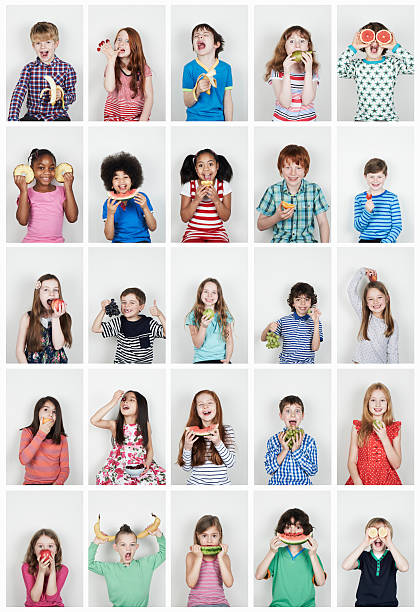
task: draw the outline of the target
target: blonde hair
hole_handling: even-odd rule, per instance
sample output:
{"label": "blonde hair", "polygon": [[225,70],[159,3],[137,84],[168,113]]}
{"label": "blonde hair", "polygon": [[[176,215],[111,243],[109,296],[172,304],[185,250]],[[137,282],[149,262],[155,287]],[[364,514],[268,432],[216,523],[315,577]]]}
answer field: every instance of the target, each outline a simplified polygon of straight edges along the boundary
{"label": "blonde hair", "polygon": [[365,527],[365,531],[371,527],[375,527],[378,523],[382,523],[385,527],[387,527],[390,533],[391,538],[393,538],[393,530],[392,526],[389,521],[383,518],[379,517],[375,517],[371,519],[370,519],[366,525]]}
{"label": "blonde hair", "polygon": [[366,391],[363,402],[363,409],[360,429],[357,437],[358,447],[362,447],[371,433],[373,432],[373,424],[374,418],[369,409],[369,403],[371,396],[374,391],[379,390],[383,392],[386,398],[387,404],[387,409],[383,416],[383,421],[386,427],[387,426],[393,423],[394,419],[392,409],[392,403],[391,394],[388,388],[382,383],[378,382],[370,385]]}
{"label": "blonde hair", "polygon": [[41,38],[46,39],[50,38],[56,42],[60,41],[59,40],[59,35],[57,27],[53,23],[47,22],[38,22],[33,25],[30,31],[30,38],[33,43],[35,38]]}
{"label": "blonde hair", "polygon": [[358,335],[358,340],[370,340],[367,333],[370,317],[373,316],[367,304],[367,294],[370,289],[376,289],[384,295],[386,302],[385,308],[383,312],[383,318],[386,325],[386,329],[384,335],[388,338],[394,333],[394,321],[391,313],[390,300],[390,296],[388,291],[383,283],[379,281],[370,281],[365,287],[362,298],[361,313],[362,315],[361,324]]}

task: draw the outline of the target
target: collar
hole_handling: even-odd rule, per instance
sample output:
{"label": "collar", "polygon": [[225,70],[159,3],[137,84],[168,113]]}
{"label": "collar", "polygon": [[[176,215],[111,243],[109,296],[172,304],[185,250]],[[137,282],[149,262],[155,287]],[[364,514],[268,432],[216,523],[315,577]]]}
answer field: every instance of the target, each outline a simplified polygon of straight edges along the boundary
{"label": "collar", "polygon": [[50,64],[46,64],[42,62],[38,56],[37,55],[36,62],[38,65],[40,64],[44,66],[46,68],[53,66],[54,66],[60,61],[55,54],[54,57]]}
{"label": "collar", "polygon": [[380,58],[382,59],[376,60],[371,60],[363,59],[362,61],[367,64],[374,64],[383,63],[385,61],[385,57]]}
{"label": "collar", "polygon": [[303,317],[299,316],[295,311],[291,314],[293,314],[295,320],[302,321],[308,320],[310,318],[309,314],[305,314]]}
{"label": "collar", "polygon": [[289,546],[287,546],[287,550],[292,560],[295,560],[299,555],[303,553],[305,549],[303,547],[294,557],[292,554],[290,550]]}
{"label": "collar", "polygon": [[219,61],[219,60],[217,57],[215,63],[210,67],[208,67],[202,63],[200,61],[198,58],[195,58],[195,60],[199,66],[201,66],[206,72],[206,73],[212,70],[218,65]]}
{"label": "collar", "polygon": [[281,187],[283,191],[284,191],[292,197],[296,197],[300,192],[304,190],[306,181],[305,178],[302,178],[300,186],[296,194],[291,194],[287,186],[286,180],[283,177],[282,181],[282,185]]}
{"label": "collar", "polygon": [[370,553],[374,560],[378,563],[380,563],[387,554],[389,551],[387,548],[380,558],[376,557],[371,548]]}

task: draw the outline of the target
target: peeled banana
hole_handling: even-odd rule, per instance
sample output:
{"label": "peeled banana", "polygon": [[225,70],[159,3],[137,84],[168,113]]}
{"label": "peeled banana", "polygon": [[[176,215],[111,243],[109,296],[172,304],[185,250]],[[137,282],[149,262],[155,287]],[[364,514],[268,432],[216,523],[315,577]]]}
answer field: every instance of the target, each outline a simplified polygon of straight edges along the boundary
{"label": "peeled banana", "polygon": [[[152,534],[157,530],[160,524],[160,520],[157,516],[152,513],[152,515],[154,518],[154,522],[145,528],[142,532],[138,533],[136,537],[139,539],[141,539],[149,535],[149,530]],[[100,529],[100,515],[98,515],[98,521],[94,524],[94,528],[95,536],[99,539],[105,542],[111,542],[115,540],[115,536],[110,536],[103,533]]]}
{"label": "peeled banana", "polygon": [[53,107],[57,100],[57,91],[61,91],[61,96],[62,108],[64,108],[64,91],[61,86],[57,85],[52,77],[48,75],[45,75],[44,78],[48,83],[50,87],[44,88],[40,94],[40,99],[46,91],[50,93],[50,103]]}

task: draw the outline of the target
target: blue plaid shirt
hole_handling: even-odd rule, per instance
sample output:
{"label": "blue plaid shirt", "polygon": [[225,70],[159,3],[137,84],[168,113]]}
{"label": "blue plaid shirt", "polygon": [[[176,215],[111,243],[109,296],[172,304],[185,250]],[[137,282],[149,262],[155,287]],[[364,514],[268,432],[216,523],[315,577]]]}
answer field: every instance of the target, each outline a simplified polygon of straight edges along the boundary
{"label": "blue plaid shirt", "polygon": [[[265,468],[270,477],[268,485],[312,485],[310,477],[315,475],[318,471],[316,442],[312,437],[305,433],[300,447],[295,452],[289,451],[280,466],[277,461],[277,457],[281,453],[282,449],[277,433],[267,441],[267,450],[265,458]],[[286,431],[285,427],[282,431]]]}
{"label": "blue plaid shirt", "polygon": [[[50,64],[45,64],[38,58],[34,61],[29,63],[23,68],[17,84],[13,92],[10,103],[8,121],[19,121],[20,110],[27,94],[27,113],[39,120],[53,121],[59,117],[68,117],[68,106],[76,100],[75,86],[77,78],[76,74],[72,66],[55,56]],[[44,78],[45,74],[51,76],[57,85],[61,86],[64,91],[64,109],[60,98],[53,107],[46,92],[41,100],[40,94],[43,89],[49,87],[48,83]]]}

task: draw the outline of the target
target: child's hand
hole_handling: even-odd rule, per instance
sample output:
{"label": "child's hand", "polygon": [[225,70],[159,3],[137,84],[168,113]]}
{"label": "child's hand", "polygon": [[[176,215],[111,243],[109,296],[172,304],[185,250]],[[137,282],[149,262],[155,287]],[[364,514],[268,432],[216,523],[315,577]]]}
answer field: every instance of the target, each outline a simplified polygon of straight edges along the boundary
{"label": "child's hand", "polygon": [[200,94],[210,89],[211,85],[211,84],[208,78],[201,78],[198,83],[197,85],[197,89],[196,90],[198,94]]}
{"label": "child's hand", "polygon": [[145,196],[143,194],[137,193],[134,198],[134,200],[144,211],[147,207],[147,200]]}
{"label": "child's hand", "polygon": [[357,50],[359,50],[366,47],[367,46],[369,46],[365,44],[367,43],[363,43],[360,38],[360,31],[357,31],[355,35],[354,36],[352,43],[351,43],[353,47]]}
{"label": "child's hand", "polygon": [[284,221],[292,217],[294,213],[295,209],[294,207],[292,208],[284,209],[281,204],[277,207],[276,214],[276,218],[280,221]]}
{"label": "child's hand", "polygon": [[66,311],[67,304],[65,302],[61,302],[59,305],[59,307],[57,311],[54,307],[54,309],[52,309],[52,313],[51,318],[53,319],[57,319],[61,317]]}
{"label": "child's hand", "polygon": [[214,317],[208,317],[203,315],[201,318],[200,325],[206,328],[208,327],[213,318]]}
{"label": "child's hand", "polygon": [[100,46],[100,52],[101,52],[106,56],[107,60],[116,59],[118,55],[118,50],[115,50],[112,45],[108,42],[107,42]]}
{"label": "child's hand", "polygon": [[283,67],[284,73],[286,73],[290,74],[293,63],[294,65],[294,61],[292,58],[290,53],[285,59],[283,62]]}
{"label": "child's hand", "polygon": [[365,208],[369,213],[373,211],[374,209],[374,205],[373,200],[372,198],[366,199]]}
{"label": "child's hand", "polygon": [[215,446],[217,446],[221,441],[219,430],[219,426],[217,423],[216,426],[212,431],[211,433],[206,436],[214,445]]}
{"label": "child's hand", "polygon": [[373,537],[375,538],[370,538],[368,534],[368,530],[365,531],[365,536],[363,542],[365,548],[370,547],[372,543],[376,540],[378,536]]}
{"label": "child's hand", "polygon": [[369,282],[370,280],[369,276],[377,277],[377,273],[375,269],[367,268],[365,268],[365,273],[368,278]]}
{"label": "child's hand", "polygon": [[38,558],[38,570],[41,574],[45,574],[48,570],[52,561],[52,557],[47,557],[42,560],[39,556]]}
{"label": "child's hand", "polygon": [[195,557],[203,559],[203,554],[201,550],[201,546],[199,544],[195,544],[192,546],[190,546],[190,550],[193,554]]}
{"label": "child's hand", "polygon": [[105,311],[105,307],[109,305],[111,302],[111,300],[107,299],[101,301],[101,309],[104,313]]}
{"label": "child's hand", "polygon": [[113,215],[114,215],[119,205],[119,201],[108,198],[107,201],[107,212]]}
{"label": "child's hand", "polygon": [[390,32],[391,36],[391,39],[389,43],[379,43],[379,46],[385,49],[392,49],[397,43],[393,32]]}
{"label": "child's hand", "polygon": [[304,434],[301,432],[299,435],[294,438],[294,442],[292,446],[291,451],[293,452],[299,449],[301,445],[303,440]]}
{"label": "child's hand", "polygon": [[271,322],[269,325],[269,331],[274,332],[276,332],[278,326],[278,322],[276,320],[275,322]]}
{"label": "child's hand", "polygon": [[42,423],[40,421],[39,430],[40,432],[41,430],[44,434],[48,435],[55,424],[53,420],[52,419]]}
{"label": "child's hand", "polygon": [[312,319],[314,323],[317,323],[319,320],[322,313],[321,312],[318,308],[313,306],[312,308],[311,306],[311,311],[309,314],[310,318]]}
{"label": "child's hand", "polygon": [[198,205],[202,200],[206,194],[207,192],[207,186],[205,185],[201,185],[201,183],[196,192],[196,193],[195,197],[193,201]]}
{"label": "child's hand", "polygon": [[285,433],[287,432],[280,432],[278,435],[278,439],[281,445],[283,451],[284,450],[289,451],[289,447],[288,443],[285,439]]}
{"label": "child's hand", "polygon": [[184,441],[184,449],[190,451],[192,448],[194,443],[198,438],[199,437],[194,434],[194,432],[190,430],[186,430]]}
{"label": "child's hand", "polygon": [[57,87],[56,92],[56,101],[58,101],[62,99],[62,94],[61,89]]}
{"label": "child's hand", "polygon": [[160,529],[156,529],[156,530],[152,532],[151,530],[147,529],[148,534],[155,537],[161,537],[162,535],[162,531]]}
{"label": "child's hand", "polygon": [[210,199],[214,204],[219,203],[220,203],[220,199],[219,198],[216,190],[212,184],[211,186],[207,186],[206,189],[207,194]]}
{"label": "child's hand", "polygon": [[217,558],[220,559],[224,557],[227,554],[228,550],[228,545],[224,544],[221,544],[221,546],[222,550],[217,554]]}
{"label": "child's hand", "polygon": [[107,542],[107,540],[103,540],[96,537],[95,537],[93,541],[95,544],[99,545],[103,544]]}
{"label": "child's hand", "polygon": [[65,172],[63,175],[64,183],[64,187],[71,188],[74,180],[74,176],[73,172]]}
{"label": "child's hand", "polygon": [[305,70],[305,72],[308,72],[312,74],[312,68],[313,60],[312,55],[311,53],[303,52],[302,55],[302,60],[304,64]]}
{"label": "child's hand", "polygon": [[279,535],[276,535],[271,539],[270,544],[270,550],[274,553],[276,553],[279,548],[281,547],[282,543],[282,542],[278,536]]}
{"label": "child's hand", "polygon": [[317,541],[310,536],[309,536],[307,541],[309,545],[308,550],[309,555],[312,557],[316,557],[318,546],[318,545]]}
{"label": "child's hand", "polygon": [[381,421],[380,420],[380,424],[374,421],[373,424],[373,429],[378,436],[382,443],[388,438],[388,437],[385,424]]}
{"label": "child's hand", "polygon": [[120,401],[124,394],[124,391],[119,389],[120,390],[115,391],[113,395],[112,400],[113,404],[115,405]]}
{"label": "child's hand", "polygon": [[154,299],[153,306],[150,307],[149,311],[152,316],[157,317],[161,316],[162,314],[156,303],[156,299],[155,301]]}
{"label": "child's hand", "polygon": [[389,548],[392,544],[392,540],[391,536],[390,531],[387,527],[387,535],[384,537],[380,537],[379,534],[378,535],[380,538],[382,542],[384,542],[387,547]]}
{"label": "child's hand", "polygon": [[14,181],[21,193],[26,193],[28,189],[28,185],[26,182],[26,177],[22,175],[18,176],[14,175]]}

